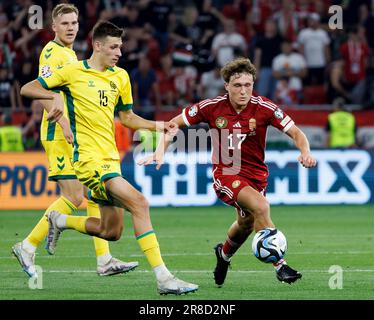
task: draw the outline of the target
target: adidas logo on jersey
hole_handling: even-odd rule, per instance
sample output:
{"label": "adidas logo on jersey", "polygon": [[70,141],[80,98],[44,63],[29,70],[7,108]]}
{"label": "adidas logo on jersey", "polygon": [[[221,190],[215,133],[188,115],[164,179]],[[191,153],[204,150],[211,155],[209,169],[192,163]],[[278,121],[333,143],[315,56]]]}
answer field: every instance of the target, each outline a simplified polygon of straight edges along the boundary
{"label": "adidas logo on jersey", "polygon": [[240,122],[238,122],[234,124],[233,127],[236,128],[241,128]]}

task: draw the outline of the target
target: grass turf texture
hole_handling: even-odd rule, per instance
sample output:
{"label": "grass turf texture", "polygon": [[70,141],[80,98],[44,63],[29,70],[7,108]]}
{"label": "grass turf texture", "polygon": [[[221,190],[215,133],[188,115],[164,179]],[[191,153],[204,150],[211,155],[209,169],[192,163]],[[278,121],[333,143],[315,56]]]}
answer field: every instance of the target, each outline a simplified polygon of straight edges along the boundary
{"label": "grass turf texture", "polygon": [[[205,299],[209,300],[306,299],[338,300],[343,299],[374,299],[374,260],[373,256],[374,234],[374,206],[272,206],[272,218],[277,227],[284,232],[288,240],[288,250],[286,257],[288,264],[303,273],[303,279],[291,285],[281,283],[276,280],[273,266],[259,261],[253,256],[250,247],[253,233],[232,260],[232,267],[222,288],[215,287],[212,272],[216,263],[213,248],[215,244],[225,239],[227,229],[235,219],[234,210],[228,207],[152,208],[151,213],[153,222],[166,265],[181,279],[199,284],[199,292],[178,297],[174,296],[159,296],[156,292],[156,284],[154,276],[133,235],[131,220],[128,214],[125,215],[125,227],[121,240],[110,243],[111,253],[116,257],[126,261],[139,261],[140,265],[136,270],[127,274],[108,277],[99,277],[96,273],[96,260],[94,252],[93,242],[89,237],[70,230],[64,232],[60,238],[55,256],[48,256],[44,248],[44,241],[37,251],[36,264],[43,268],[43,290],[29,289],[28,284],[29,277],[22,271],[16,259],[11,254],[11,246],[25,237],[43,213],[36,211],[0,211],[0,283],[0,299],[99,299],[174,300]],[[332,265],[337,265],[343,268],[343,288],[334,290],[329,288],[329,279],[336,274],[328,272]]]}

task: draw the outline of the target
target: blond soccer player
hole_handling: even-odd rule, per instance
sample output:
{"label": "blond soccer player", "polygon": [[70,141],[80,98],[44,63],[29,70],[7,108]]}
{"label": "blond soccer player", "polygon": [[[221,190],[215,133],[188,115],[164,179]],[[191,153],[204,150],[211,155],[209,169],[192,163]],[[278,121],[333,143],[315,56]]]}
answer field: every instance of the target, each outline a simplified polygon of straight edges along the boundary
{"label": "blond soccer player", "polygon": [[[69,126],[69,122],[65,116],[55,116],[59,118],[58,123],[48,120],[48,111],[54,112],[58,108],[52,109],[51,101],[45,100],[39,100],[45,108],[41,126],[41,140],[49,160],[49,180],[57,182],[61,191],[61,196],[46,209],[46,214],[52,211],[57,211],[67,215],[74,213],[82,202],[84,197],[83,186],[77,179],[72,163],[72,144],[73,137]],[[72,47],[78,31],[78,10],[73,4],[59,4],[52,10],[52,27],[56,37],[44,47],[40,55],[39,66],[39,76],[46,77],[67,64],[78,61]],[[23,241],[13,245],[12,252],[17,258],[24,271],[31,277],[36,275],[35,262],[35,250],[46,237],[48,232],[48,223],[43,216],[27,237]],[[126,272],[136,267],[139,263],[133,262],[127,263],[113,257],[110,253],[108,242],[100,238],[93,238],[97,260],[97,273],[102,276]],[[87,212],[88,216],[100,218],[100,212],[97,204],[92,201],[88,201]],[[62,109],[67,115],[67,103]],[[54,249],[48,249],[49,254],[54,254]],[[55,89],[55,94],[59,95],[60,89]]]}
{"label": "blond soccer player", "polygon": [[133,101],[128,73],[123,69],[115,66],[121,54],[123,30],[108,22],[100,22],[93,28],[93,53],[90,59],[67,65],[62,68],[38,78],[22,87],[21,94],[31,98],[52,100],[53,107],[61,104],[61,96],[51,93],[48,89],[60,87],[66,94],[68,113],[74,137],[73,161],[75,172],[78,178],[89,190],[88,197],[100,205],[101,218],[71,216],[54,211],[47,215],[49,223],[48,244],[49,250],[54,250],[60,234],[64,229],[73,229],[94,236],[109,240],[116,241],[121,237],[123,226],[123,207],[131,213],[135,236],[155,274],[157,281],[157,289],[160,294],[182,294],[196,291],[199,286],[180,280],[172,275],[163,261],[157,239],[151,223],[148,203],[144,196],[125,180],[121,175],[119,156],[114,137],[114,112],[118,111],[122,124],[134,130],[145,129],[156,131],[172,130],[172,125],[143,119],[132,112]]}

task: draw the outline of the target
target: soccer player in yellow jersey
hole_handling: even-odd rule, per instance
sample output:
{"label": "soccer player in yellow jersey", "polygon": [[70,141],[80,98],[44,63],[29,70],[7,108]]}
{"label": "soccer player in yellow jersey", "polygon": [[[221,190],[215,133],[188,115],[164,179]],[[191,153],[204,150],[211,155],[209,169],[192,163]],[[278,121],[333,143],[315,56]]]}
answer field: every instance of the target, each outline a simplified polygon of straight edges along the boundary
{"label": "soccer player in yellow jersey", "polygon": [[[52,211],[57,211],[68,215],[73,214],[84,199],[83,185],[78,181],[72,165],[72,145],[67,140],[71,143],[73,138],[68,121],[64,115],[58,121],[59,125],[47,119],[47,111],[53,112],[51,102],[47,100],[40,100],[45,109],[41,126],[41,140],[49,160],[49,180],[57,182],[61,190],[61,196],[47,208],[46,214]],[[52,13],[53,22],[52,26],[55,33],[55,39],[49,42],[41,52],[39,64],[39,76],[46,77],[66,64],[78,61],[75,53],[72,48],[78,29],[78,10],[73,4],[59,4],[54,9]],[[35,252],[41,241],[46,238],[48,231],[48,221],[43,217],[28,236],[21,242],[14,245],[12,251],[19,261],[24,271],[31,277],[35,275],[35,266],[34,262]],[[129,271],[137,266],[138,262],[126,263],[111,256],[107,240],[93,237],[97,259],[97,271],[99,275],[105,276]],[[97,203],[89,201],[87,211],[88,216],[100,217],[100,212]],[[49,253],[54,255],[54,250],[49,249]],[[67,115],[67,108],[65,103],[65,115]]]}
{"label": "soccer player in yellow jersey", "polygon": [[120,238],[123,227],[123,207],[131,213],[135,236],[140,246],[156,275],[158,293],[163,294],[180,294],[196,291],[198,286],[181,280],[173,276],[164,264],[157,239],[151,223],[148,203],[144,196],[125,180],[121,175],[119,156],[115,143],[114,132],[114,111],[118,110],[120,119],[123,125],[132,129],[146,129],[156,131],[173,130],[172,125],[161,122],[148,121],[134,114],[132,110],[133,101],[128,73],[123,69],[115,66],[121,54],[122,38],[123,30],[108,22],[100,22],[93,28],[93,53],[90,59],[70,64],[44,75],[22,87],[21,94],[31,98],[52,100],[53,106],[61,105],[61,97],[46,89],[60,88],[66,95],[70,125],[74,135],[73,166],[78,179],[88,188],[89,198],[100,204],[101,218],[70,216],[54,211],[48,213],[49,230],[47,247],[53,251],[60,234],[64,229],[74,229],[83,233],[114,241]]}

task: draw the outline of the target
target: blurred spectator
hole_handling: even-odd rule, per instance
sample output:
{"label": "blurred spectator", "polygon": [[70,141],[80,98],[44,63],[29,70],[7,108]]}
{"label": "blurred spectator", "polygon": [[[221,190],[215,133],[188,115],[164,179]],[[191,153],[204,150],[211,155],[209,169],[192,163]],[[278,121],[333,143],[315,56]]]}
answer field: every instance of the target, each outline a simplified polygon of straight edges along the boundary
{"label": "blurred spectator", "polygon": [[290,86],[290,82],[288,78],[280,78],[277,82],[275,93],[274,102],[275,102],[280,105],[291,105],[299,102],[297,91],[291,87]]}
{"label": "blurred spectator", "polygon": [[264,35],[259,37],[256,43],[255,54],[254,59],[254,63],[258,72],[256,83],[256,90],[259,95],[268,97],[271,99],[273,99],[275,88],[275,79],[272,73],[272,63],[274,58],[281,53],[281,49],[282,37],[278,34],[277,26],[274,20],[270,19],[266,21],[265,27],[265,31]]}
{"label": "blurred spectator", "polygon": [[192,102],[195,100],[196,84],[195,86],[197,76],[197,72],[196,68],[191,65],[186,65],[182,63],[176,63],[174,70],[175,71],[174,76],[174,83],[176,91],[176,102],[175,100],[177,106],[183,106]]}
{"label": "blurred spectator", "polygon": [[161,103],[162,106],[175,106],[176,100],[175,76],[175,70],[173,67],[173,62],[172,58],[170,54],[167,54],[161,57],[161,70],[157,72],[157,76],[159,87]]}
{"label": "blurred spectator", "polygon": [[154,0],[149,3],[147,7],[147,21],[149,21],[148,25],[153,31],[154,36],[157,40],[159,44],[162,55],[167,52],[169,43],[168,44],[169,38],[168,29],[170,20],[173,13],[173,6],[165,0]]}
{"label": "blurred spectator", "polygon": [[305,81],[306,84],[311,85],[322,84],[324,81],[324,71],[330,59],[330,47],[329,49],[330,40],[326,31],[319,26],[320,16],[316,13],[311,13],[308,19],[308,23],[309,27],[302,30],[301,31],[298,36],[298,42],[300,46],[300,52],[304,55],[308,69],[308,75]]}
{"label": "blurred spectator", "polygon": [[298,14],[295,10],[295,5],[294,1],[290,0],[282,0],[282,6],[280,10],[274,14],[274,18],[277,23],[278,29],[282,37],[287,40],[293,42],[296,40],[298,32],[301,28]]}
{"label": "blurred spectator", "polygon": [[9,74],[8,70],[9,69],[4,66],[0,65],[0,108],[9,108],[9,106],[13,112],[17,109],[16,99],[16,95],[20,93],[18,92],[20,91],[16,92],[14,84]]}
{"label": "blurred spectator", "polygon": [[157,108],[161,107],[160,93],[156,75],[156,71],[151,67],[149,59],[144,56],[140,58],[138,67],[132,71],[131,76],[133,92],[134,103],[136,112],[141,114],[143,111],[147,112],[150,108],[154,109],[155,104]]}
{"label": "blurred spectator", "polygon": [[275,57],[273,61],[272,68],[274,77],[279,80],[281,79],[283,80],[288,79],[288,88],[295,91],[299,99],[301,98],[302,84],[302,80],[307,74],[306,62],[304,58],[301,54],[292,51],[292,44],[288,41],[284,41],[281,47],[282,53]]}
{"label": "blurred spectator", "polygon": [[212,47],[212,52],[218,64],[222,66],[229,61],[239,56],[247,56],[247,45],[245,40],[243,36],[236,31],[235,22],[229,19],[224,21],[224,28],[223,32],[219,33],[213,38]]}
{"label": "blurred spectator", "polygon": [[223,93],[224,93],[224,83],[221,77],[220,72],[220,68],[217,64],[214,69],[210,71],[204,72],[201,77],[198,89],[199,100],[201,100],[210,98],[214,98]]}
{"label": "blurred spectator", "polygon": [[356,146],[356,130],[357,132],[356,121],[354,115],[350,112],[344,109],[344,99],[338,97],[334,102],[334,111],[328,115],[328,121],[326,129],[328,133],[328,147],[335,148],[348,148]]}
{"label": "blurred spectator", "polygon": [[198,12],[195,7],[188,7],[184,9],[182,17],[180,22],[176,26],[174,30],[170,34],[170,38],[173,40],[175,48],[185,47],[187,45],[193,45],[198,46],[199,41],[202,36],[202,31],[197,24]]}
{"label": "blurred spectator", "polygon": [[22,131],[19,127],[12,125],[12,118],[10,113],[4,113],[2,117],[3,126],[0,129],[0,152],[20,152],[24,151],[24,148],[22,140]]}
{"label": "blurred spectator", "polygon": [[345,90],[349,90],[349,94],[344,93],[346,98],[351,102],[357,104],[362,103],[365,87],[366,68],[368,55],[368,48],[366,43],[359,37],[357,27],[353,27],[348,29],[348,41],[342,44],[340,50],[342,59],[341,64],[343,71],[342,77],[340,80]]}
{"label": "blurred spectator", "polygon": [[40,141],[40,126],[43,114],[43,107],[37,100],[33,100],[31,107],[31,114],[29,120],[23,128],[22,131],[24,139],[25,150],[38,150],[42,148]]}

